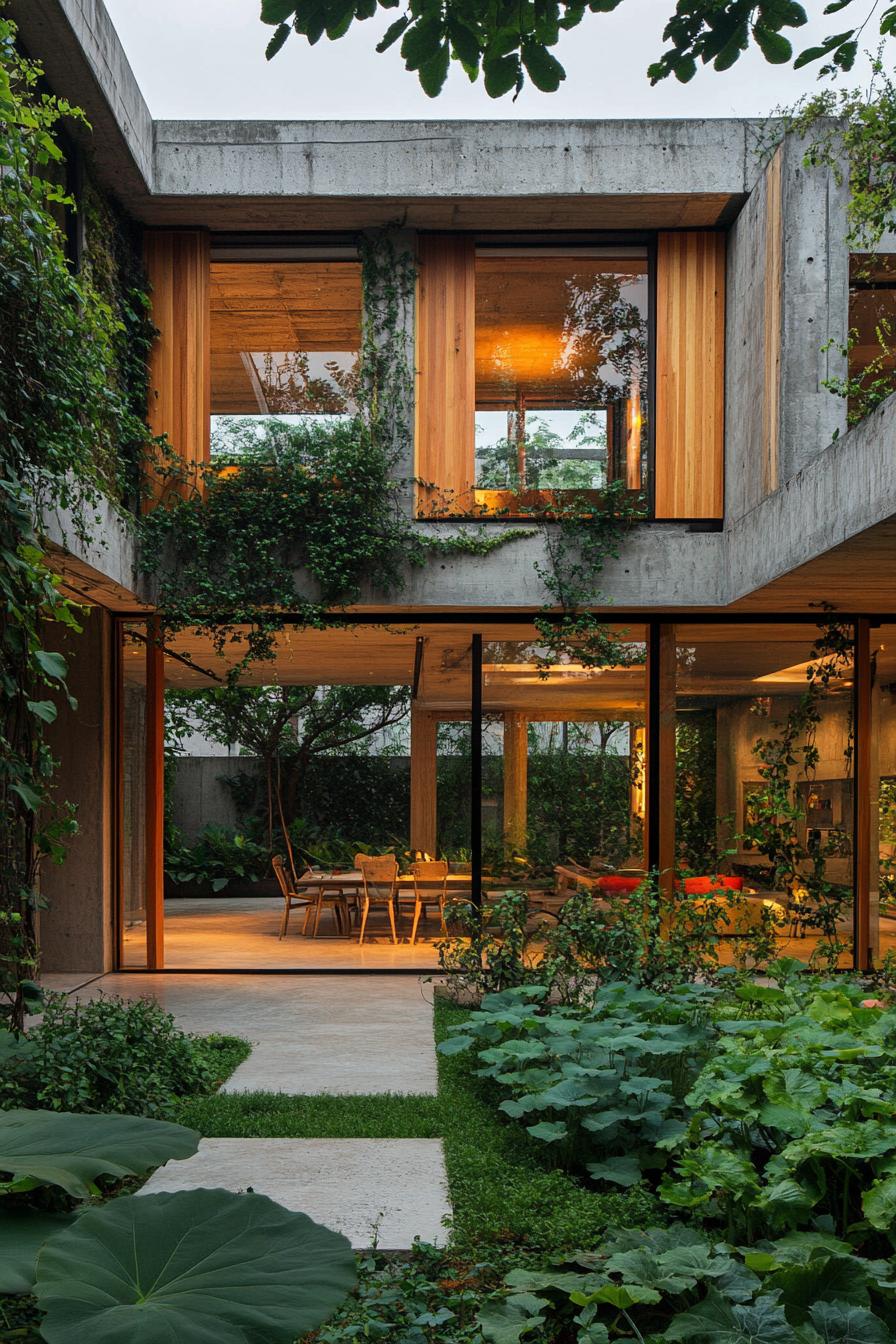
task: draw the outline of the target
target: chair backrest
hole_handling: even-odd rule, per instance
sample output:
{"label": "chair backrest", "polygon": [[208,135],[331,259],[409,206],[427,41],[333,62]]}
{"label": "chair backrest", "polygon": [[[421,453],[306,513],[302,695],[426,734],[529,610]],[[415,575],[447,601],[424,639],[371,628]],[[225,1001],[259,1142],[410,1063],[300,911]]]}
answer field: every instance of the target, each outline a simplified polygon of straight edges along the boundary
{"label": "chair backrest", "polygon": [[292,891],[292,884],[287,874],[283,857],[278,855],[272,856],[272,865],[274,873],[281,890],[284,899],[288,900]]}
{"label": "chair backrest", "polygon": [[355,856],[356,866],[361,873],[366,895],[369,888],[374,888],[378,894],[385,893],[389,895],[394,894],[398,873],[398,864],[394,855],[375,856],[360,854]]}
{"label": "chair backrest", "polygon": [[422,860],[411,864],[411,870],[414,880],[415,890],[419,893],[422,889],[437,890],[444,894],[447,886],[448,862],[443,860]]}

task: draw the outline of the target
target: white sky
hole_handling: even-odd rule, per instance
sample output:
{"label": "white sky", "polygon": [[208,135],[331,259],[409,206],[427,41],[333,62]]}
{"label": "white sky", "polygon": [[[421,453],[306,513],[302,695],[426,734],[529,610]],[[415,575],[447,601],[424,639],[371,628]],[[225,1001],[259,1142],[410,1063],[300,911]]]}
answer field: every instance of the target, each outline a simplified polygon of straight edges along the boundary
{"label": "white sky", "polygon": [[[676,0],[625,0],[614,13],[587,15],[580,26],[562,37],[557,53],[568,73],[557,94],[542,94],[528,85],[517,101],[490,99],[455,68],[440,98],[430,100],[420,89],[415,75],[405,71],[397,47],[379,56],[374,45],[397,11],[383,11],[333,44],[324,38],[314,49],[294,34],[270,65],[264,60],[264,49],[272,30],[259,22],[259,0],[104,0],[151,111],[155,118],[387,119],[392,118],[601,118],[754,116],[766,114],[817,86],[813,71],[770,66],[753,50],[722,75],[705,68],[685,87],[670,79],[651,89],[645,67],[662,52],[661,32]],[[797,50],[831,32],[837,17],[821,17],[822,0],[803,0],[814,20],[796,34]],[[867,62],[850,79],[857,84],[867,75]]]}

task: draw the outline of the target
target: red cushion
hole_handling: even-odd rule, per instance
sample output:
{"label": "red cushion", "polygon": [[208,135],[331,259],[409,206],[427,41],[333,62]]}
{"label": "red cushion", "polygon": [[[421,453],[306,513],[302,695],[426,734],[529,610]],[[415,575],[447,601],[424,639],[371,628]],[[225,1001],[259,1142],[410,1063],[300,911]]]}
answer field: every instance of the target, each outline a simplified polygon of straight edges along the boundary
{"label": "red cushion", "polygon": [[635,891],[641,886],[645,879],[641,877],[614,875],[608,875],[597,878],[597,886],[599,890],[609,894],[623,894]]}
{"label": "red cushion", "polygon": [[684,879],[684,891],[686,895],[699,896],[709,895],[720,890],[740,891],[743,887],[743,881],[742,877],[717,875],[712,877],[708,876],[690,877]]}

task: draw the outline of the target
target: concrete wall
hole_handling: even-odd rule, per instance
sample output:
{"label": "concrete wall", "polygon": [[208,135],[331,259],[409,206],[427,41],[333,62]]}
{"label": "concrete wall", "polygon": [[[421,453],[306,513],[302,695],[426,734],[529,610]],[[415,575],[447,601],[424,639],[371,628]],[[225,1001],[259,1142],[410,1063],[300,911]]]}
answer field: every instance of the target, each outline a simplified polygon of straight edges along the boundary
{"label": "concrete wall", "polygon": [[[846,404],[821,385],[825,380],[845,375],[845,360],[835,347],[845,342],[848,331],[848,254],[846,239],[847,186],[837,184],[828,170],[808,169],[802,163],[806,145],[791,137],[783,145],[782,203],[784,227],[783,278],[783,325],[780,408],[780,480],[785,483],[846,429]],[[830,340],[835,346],[824,350]]]}
{"label": "concrete wall", "polygon": [[87,618],[83,635],[64,636],[53,626],[48,632],[47,643],[64,654],[69,662],[69,689],[78,702],[75,710],[61,704],[58,719],[47,731],[48,742],[59,762],[55,792],[57,800],[73,803],[77,810],[78,833],[69,843],[65,861],[60,867],[47,863],[42,868],[41,889],[50,907],[40,914],[41,963],[43,971],[100,972],[112,968],[114,935],[112,801],[113,728],[111,708],[111,621],[106,613],[95,607]]}

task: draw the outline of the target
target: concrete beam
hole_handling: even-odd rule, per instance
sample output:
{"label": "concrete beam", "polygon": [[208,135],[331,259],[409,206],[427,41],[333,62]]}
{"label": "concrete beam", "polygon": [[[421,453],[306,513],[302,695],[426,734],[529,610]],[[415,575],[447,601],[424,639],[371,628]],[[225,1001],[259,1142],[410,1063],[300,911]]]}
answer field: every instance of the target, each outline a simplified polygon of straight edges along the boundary
{"label": "concrete beam", "polygon": [[893,470],[892,446],[896,432],[896,396],[892,396],[873,413],[817,455],[770,496],[734,522],[724,533],[727,601],[735,601],[896,515],[896,474]]}
{"label": "concrete beam", "polygon": [[51,89],[85,111],[92,130],[71,129],[88,146],[101,182],[124,202],[145,196],[152,188],[153,162],[153,122],[103,0],[8,0],[7,11],[18,27],[25,49],[43,65]]}

